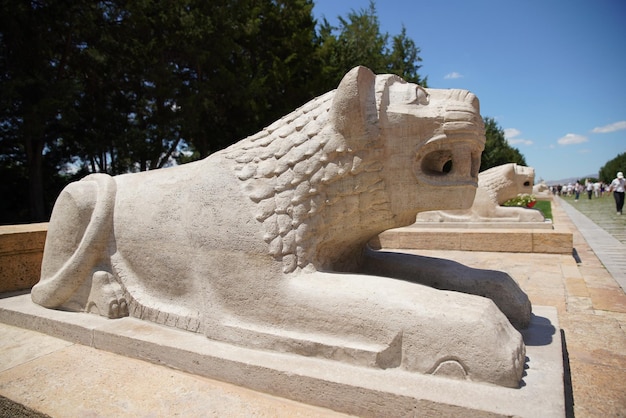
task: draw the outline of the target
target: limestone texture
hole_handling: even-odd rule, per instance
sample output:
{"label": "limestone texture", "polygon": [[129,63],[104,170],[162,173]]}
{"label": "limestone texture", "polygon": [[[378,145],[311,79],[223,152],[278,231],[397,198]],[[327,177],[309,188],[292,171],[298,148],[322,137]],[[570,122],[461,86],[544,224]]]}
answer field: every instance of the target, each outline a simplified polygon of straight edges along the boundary
{"label": "limestone texture", "polygon": [[[393,369],[517,387],[524,371],[525,346],[521,335],[510,322],[522,328],[530,322],[530,301],[508,274],[487,277],[496,299],[510,302],[508,319],[481,286],[469,287],[455,274],[429,268],[421,275],[419,259],[403,258],[398,266],[395,256],[366,249],[368,241],[385,230],[412,224],[420,211],[465,209],[471,206],[477,186],[484,131],[477,98],[468,91],[426,89],[393,75],[377,75],[359,66],[346,75],[337,89],[309,102],[262,131],[202,160],[178,167],[112,177],[102,174],[91,175],[66,187],[57,200],[48,229],[40,282],[32,288],[32,301],[45,307],[89,312],[110,318],[130,316],[206,335],[210,339],[257,350],[293,353],[369,368]],[[420,282],[439,282],[438,289]]]}

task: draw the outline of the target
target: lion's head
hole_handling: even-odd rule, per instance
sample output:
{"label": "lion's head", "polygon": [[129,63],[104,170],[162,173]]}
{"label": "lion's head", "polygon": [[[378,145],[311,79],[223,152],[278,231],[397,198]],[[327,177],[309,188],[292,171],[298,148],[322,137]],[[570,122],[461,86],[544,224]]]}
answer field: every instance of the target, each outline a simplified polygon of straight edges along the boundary
{"label": "lion's head", "polygon": [[514,163],[510,163],[491,168],[480,173],[478,183],[480,188],[484,189],[487,193],[492,201],[498,205],[502,204],[508,200],[515,197],[519,194],[531,194],[533,191],[534,179],[535,175],[534,168],[525,166],[518,165]]}
{"label": "lion's head", "polygon": [[418,211],[441,209],[456,209],[470,206],[474,196],[484,139],[483,125],[477,98],[467,91],[426,89],[393,75],[375,75],[365,67],[357,67],[346,75],[337,89],[315,99],[256,134],[226,149],[225,156],[235,162],[235,170],[247,195],[256,205],[256,219],[263,224],[264,236],[272,255],[283,260],[285,273],[307,267],[340,269],[352,267],[363,246],[370,238],[387,229],[412,224]]}

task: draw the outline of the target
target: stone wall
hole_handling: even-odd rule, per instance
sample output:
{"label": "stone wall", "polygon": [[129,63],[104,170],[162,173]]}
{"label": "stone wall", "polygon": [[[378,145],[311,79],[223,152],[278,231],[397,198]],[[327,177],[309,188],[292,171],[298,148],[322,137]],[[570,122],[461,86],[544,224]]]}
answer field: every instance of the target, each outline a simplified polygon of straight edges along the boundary
{"label": "stone wall", "polygon": [[0,293],[24,290],[28,290],[39,281],[42,260],[47,231],[48,223],[37,223],[33,224],[0,226]]}

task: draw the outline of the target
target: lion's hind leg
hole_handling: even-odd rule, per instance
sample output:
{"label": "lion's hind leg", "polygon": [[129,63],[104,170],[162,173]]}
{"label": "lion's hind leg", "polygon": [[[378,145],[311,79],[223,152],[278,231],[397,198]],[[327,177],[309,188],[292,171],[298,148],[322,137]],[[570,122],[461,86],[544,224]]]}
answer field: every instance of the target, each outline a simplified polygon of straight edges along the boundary
{"label": "lion's hind leg", "polygon": [[121,286],[115,279],[111,273],[104,271],[95,271],[92,277],[91,289],[87,301],[85,308],[85,312],[93,313],[110,318],[118,318],[128,316],[128,305]]}

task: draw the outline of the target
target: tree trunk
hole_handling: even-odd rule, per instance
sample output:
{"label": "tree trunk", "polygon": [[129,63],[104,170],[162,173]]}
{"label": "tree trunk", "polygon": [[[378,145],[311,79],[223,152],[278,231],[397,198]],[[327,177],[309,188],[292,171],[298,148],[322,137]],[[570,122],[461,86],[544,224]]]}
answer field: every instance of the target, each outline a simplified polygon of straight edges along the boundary
{"label": "tree trunk", "polygon": [[43,140],[31,138],[26,140],[26,146],[29,186],[29,198],[30,220],[33,222],[42,222],[48,220],[44,204],[42,165]]}

